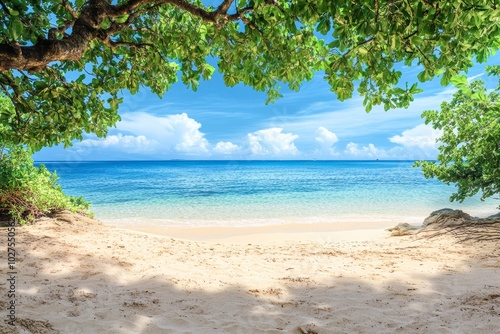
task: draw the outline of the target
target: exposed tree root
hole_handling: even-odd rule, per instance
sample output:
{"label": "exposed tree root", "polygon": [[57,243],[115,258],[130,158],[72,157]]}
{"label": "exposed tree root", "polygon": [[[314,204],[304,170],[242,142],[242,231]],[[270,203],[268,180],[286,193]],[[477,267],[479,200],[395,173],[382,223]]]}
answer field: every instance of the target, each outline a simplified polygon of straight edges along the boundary
{"label": "exposed tree root", "polygon": [[416,233],[419,236],[431,239],[437,237],[445,235],[453,235],[459,242],[472,241],[485,241],[496,240],[500,241],[500,215],[497,215],[482,219],[474,218],[459,210],[454,210],[444,209],[432,213],[424,222],[424,228]]}
{"label": "exposed tree root", "polygon": [[471,241],[481,241],[496,240],[500,241],[500,221],[493,221],[491,222],[483,222],[479,223],[475,222],[464,223],[459,225],[442,227],[438,226],[429,226],[419,231],[416,235],[431,239],[437,237],[444,235],[453,235],[460,242]]}

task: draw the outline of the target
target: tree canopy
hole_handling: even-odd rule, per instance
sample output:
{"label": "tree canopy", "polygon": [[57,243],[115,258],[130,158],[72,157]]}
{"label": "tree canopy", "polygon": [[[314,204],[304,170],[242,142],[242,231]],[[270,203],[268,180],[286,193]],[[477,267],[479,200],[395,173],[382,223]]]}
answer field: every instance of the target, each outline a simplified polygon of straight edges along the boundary
{"label": "tree canopy", "polygon": [[[456,185],[457,191],[452,195],[451,200],[463,201],[465,198],[473,196],[480,192],[483,199],[496,195],[500,195],[500,83],[494,90],[489,92],[481,80],[474,81],[468,85],[466,77],[462,76],[454,79],[454,83],[459,89],[454,95],[452,101],[442,103],[441,110],[428,110],[423,113],[426,123],[430,123],[434,128],[442,130],[443,134],[440,139],[439,154],[436,162],[426,161],[420,162],[416,165],[422,166],[425,177],[434,177],[448,184],[452,183]],[[493,66],[488,69],[489,74],[500,75],[500,66]]]}
{"label": "tree canopy", "polygon": [[355,88],[364,99],[366,110],[381,104],[386,108],[407,107],[419,90],[416,83],[399,83],[402,74],[394,65],[401,62],[409,66],[420,65],[422,70],[417,78],[423,82],[440,75],[442,85],[448,84],[453,77],[473,65],[473,59],[482,62],[500,46],[500,4],[490,0],[392,0],[388,1],[370,0],[220,0],[217,4],[199,0],[7,0],[0,3],[0,91],[14,107],[0,109],[0,125],[8,129],[0,140],[26,144],[35,149],[60,143],[70,146],[72,139],[81,139],[84,132],[94,133],[101,137],[119,120],[118,107],[122,101],[120,91],[125,90],[135,93],[144,85],[160,96],[179,78],[189,87],[196,89],[201,79],[209,79],[216,69],[222,74],[226,85],[231,86],[241,83],[267,93],[271,102],[279,97],[280,84],[297,91],[301,83],[312,78],[315,72],[323,71],[332,91],[342,100],[351,97]]}

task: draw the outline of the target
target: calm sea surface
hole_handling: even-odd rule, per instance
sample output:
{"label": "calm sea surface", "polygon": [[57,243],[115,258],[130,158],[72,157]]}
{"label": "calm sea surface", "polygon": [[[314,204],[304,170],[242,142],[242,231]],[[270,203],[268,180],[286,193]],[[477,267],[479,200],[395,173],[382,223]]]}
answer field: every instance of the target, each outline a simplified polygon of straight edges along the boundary
{"label": "calm sea surface", "polygon": [[63,188],[68,195],[81,196],[92,203],[92,210],[101,221],[114,224],[173,226],[206,226],[217,225],[230,226],[275,224],[295,222],[307,223],[318,222],[363,221],[419,222],[432,211],[446,207],[457,208],[479,216],[496,213],[499,202],[495,199],[484,202],[475,197],[463,203],[450,203],[448,199],[454,188],[423,177],[420,170],[412,167],[412,162],[403,161],[136,161],[132,162],[52,162],[44,163],[49,170],[56,170]]}

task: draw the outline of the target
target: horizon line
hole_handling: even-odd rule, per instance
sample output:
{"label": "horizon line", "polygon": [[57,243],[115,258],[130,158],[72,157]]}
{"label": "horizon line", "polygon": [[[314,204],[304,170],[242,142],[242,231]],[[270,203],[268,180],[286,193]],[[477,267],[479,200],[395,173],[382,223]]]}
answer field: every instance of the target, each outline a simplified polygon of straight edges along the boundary
{"label": "horizon line", "polygon": [[141,159],[125,160],[122,159],[118,160],[70,160],[72,161],[64,160],[34,160],[35,163],[74,163],[97,162],[404,162],[427,161],[438,161],[435,159]]}

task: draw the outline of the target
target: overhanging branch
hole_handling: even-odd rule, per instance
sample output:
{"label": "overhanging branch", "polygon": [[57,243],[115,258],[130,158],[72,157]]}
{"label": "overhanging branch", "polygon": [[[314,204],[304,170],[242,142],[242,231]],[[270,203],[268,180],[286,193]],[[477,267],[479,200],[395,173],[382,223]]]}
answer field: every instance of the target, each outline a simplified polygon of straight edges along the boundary
{"label": "overhanging branch", "polygon": [[[113,42],[109,42],[110,37],[123,29],[130,28],[133,22],[138,16],[150,12],[161,5],[168,4],[187,12],[201,19],[205,22],[213,23],[219,27],[229,22],[243,19],[246,13],[253,10],[250,6],[232,14],[227,14],[234,0],[225,0],[213,11],[209,11],[186,0],[132,0],[120,5],[113,5],[105,0],[89,0],[78,12],[72,8],[69,2],[63,0],[62,4],[74,19],[66,22],[60,27],[49,29],[46,37],[40,36],[34,45],[22,46],[18,42],[6,43],[0,43],[0,72],[15,69],[23,71],[40,72],[51,62],[58,61],[72,60],[76,61],[81,58],[92,40],[98,39],[113,46]],[[124,23],[117,23],[112,19],[124,15],[131,15]],[[101,23],[110,18],[113,23],[108,29],[101,29]],[[60,38],[58,34],[66,31],[71,27],[71,33]],[[4,7],[1,1],[0,6]],[[272,3],[267,5],[276,5]]]}

